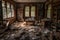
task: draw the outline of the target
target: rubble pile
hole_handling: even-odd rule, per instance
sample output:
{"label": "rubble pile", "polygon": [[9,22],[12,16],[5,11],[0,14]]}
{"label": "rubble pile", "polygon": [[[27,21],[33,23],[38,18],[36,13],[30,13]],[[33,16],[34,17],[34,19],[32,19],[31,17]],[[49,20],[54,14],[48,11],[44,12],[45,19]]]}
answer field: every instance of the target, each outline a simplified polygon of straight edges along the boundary
{"label": "rubble pile", "polygon": [[14,29],[15,24],[14,26],[9,26],[11,27],[9,31],[7,31],[4,33],[2,34],[5,34],[1,36],[0,40],[40,40],[41,36],[40,38],[40,33],[41,29],[39,27],[35,26],[27,26],[21,27],[21,26],[16,29],[15,27]]}
{"label": "rubble pile", "polygon": [[[23,25],[22,27],[19,23],[18,24],[17,23],[13,25],[9,26],[10,29],[3,33],[3,34],[0,35],[0,40],[50,40],[52,36],[51,36],[52,34],[50,35],[51,31],[47,29],[42,29],[38,26]],[[17,27],[16,24],[19,26]],[[51,36],[51,37],[50,37]]]}

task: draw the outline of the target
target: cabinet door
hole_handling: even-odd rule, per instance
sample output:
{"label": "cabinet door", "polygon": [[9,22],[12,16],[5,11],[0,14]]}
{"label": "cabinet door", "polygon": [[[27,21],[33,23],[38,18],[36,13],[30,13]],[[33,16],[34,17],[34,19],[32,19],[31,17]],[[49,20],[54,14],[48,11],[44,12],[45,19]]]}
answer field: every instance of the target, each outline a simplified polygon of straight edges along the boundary
{"label": "cabinet door", "polygon": [[57,7],[57,17],[59,21],[60,19],[60,5],[58,6]]}
{"label": "cabinet door", "polygon": [[57,8],[53,6],[53,8],[52,19],[56,20],[57,18]]}
{"label": "cabinet door", "polygon": [[38,16],[40,19],[44,17],[44,9],[43,4],[39,4],[38,7]]}

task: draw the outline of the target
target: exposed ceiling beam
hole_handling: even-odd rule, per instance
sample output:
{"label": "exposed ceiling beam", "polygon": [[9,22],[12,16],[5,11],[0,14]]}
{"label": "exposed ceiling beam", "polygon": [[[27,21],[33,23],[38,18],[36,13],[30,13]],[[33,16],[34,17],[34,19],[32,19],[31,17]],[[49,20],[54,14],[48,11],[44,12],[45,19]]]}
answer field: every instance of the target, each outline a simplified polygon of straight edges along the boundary
{"label": "exposed ceiling beam", "polygon": [[13,1],[20,2],[45,2],[47,0],[15,0]]}

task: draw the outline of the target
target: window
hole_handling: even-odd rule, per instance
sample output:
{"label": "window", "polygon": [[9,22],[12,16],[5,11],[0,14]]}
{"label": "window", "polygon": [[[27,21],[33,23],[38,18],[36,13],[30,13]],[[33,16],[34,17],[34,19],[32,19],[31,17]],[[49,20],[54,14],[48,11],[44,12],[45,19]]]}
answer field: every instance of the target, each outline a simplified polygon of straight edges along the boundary
{"label": "window", "polygon": [[47,18],[51,18],[51,5],[48,5],[47,16]]}
{"label": "window", "polygon": [[34,21],[35,19],[35,13],[36,7],[34,6],[25,6],[25,11],[24,18],[25,16],[25,21]]}
{"label": "window", "polygon": [[10,18],[11,16],[11,14],[10,3],[7,2],[7,17]]}
{"label": "window", "polygon": [[12,4],[8,2],[6,2],[2,0],[2,7],[3,19],[14,17],[14,8],[13,4]]}
{"label": "window", "polygon": [[31,9],[31,17],[35,17],[35,6],[32,6]]}
{"label": "window", "polygon": [[3,15],[3,19],[7,18],[6,17],[6,12],[5,1],[2,1],[2,5]]}
{"label": "window", "polygon": [[12,4],[11,7],[11,16],[14,17],[14,8]]}
{"label": "window", "polygon": [[35,17],[35,9],[36,11],[35,7],[36,6],[25,6],[25,17]]}
{"label": "window", "polygon": [[25,9],[25,17],[29,17],[29,6],[26,6]]}

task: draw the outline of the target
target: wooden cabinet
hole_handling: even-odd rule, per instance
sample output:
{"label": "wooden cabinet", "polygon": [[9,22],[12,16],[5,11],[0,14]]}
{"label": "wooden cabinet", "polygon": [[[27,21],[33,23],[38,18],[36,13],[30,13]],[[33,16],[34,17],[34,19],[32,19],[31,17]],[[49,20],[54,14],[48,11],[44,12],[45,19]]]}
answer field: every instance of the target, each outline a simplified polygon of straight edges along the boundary
{"label": "wooden cabinet", "polygon": [[37,5],[38,11],[38,18],[39,20],[43,18],[44,18],[45,14],[45,10],[44,12],[45,8],[45,5],[43,4],[39,4]]}

